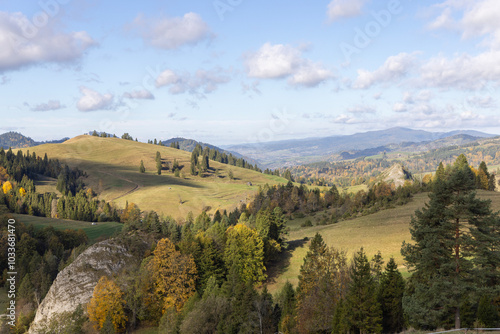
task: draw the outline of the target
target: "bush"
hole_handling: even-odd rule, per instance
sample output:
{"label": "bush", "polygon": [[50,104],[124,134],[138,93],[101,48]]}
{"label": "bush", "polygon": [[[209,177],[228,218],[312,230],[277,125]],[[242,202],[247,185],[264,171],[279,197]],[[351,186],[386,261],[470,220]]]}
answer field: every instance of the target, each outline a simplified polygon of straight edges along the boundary
{"label": "bush", "polygon": [[306,220],[303,224],[302,222],[301,227],[312,227],[313,225],[310,219]]}

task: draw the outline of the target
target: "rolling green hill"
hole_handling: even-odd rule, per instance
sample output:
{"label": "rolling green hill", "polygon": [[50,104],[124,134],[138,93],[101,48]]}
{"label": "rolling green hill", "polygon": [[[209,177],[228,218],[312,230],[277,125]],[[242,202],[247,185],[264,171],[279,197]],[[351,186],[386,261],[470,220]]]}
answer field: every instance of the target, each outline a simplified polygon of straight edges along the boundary
{"label": "rolling green hill", "polygon": [[[161,214],[170,215],[176,218],[185,218],[190,211],[197,215],[206,207],[211,214],[218,209],[232,209],[249,199],[260,185],[268,184],[287,183],[285,179],[260,173],[255,171],[210,161],[210,171],[203,177],[189,175],[191,153],[177,149],[116,138],[105,138],[83,135],[71,139],[61,144],[45,144],[28,149],[41,157],[46,153],[51,158],[56,158],[72,167],[77,167],[87,172],[88,176],[84,182],[98,193],[101,199],[114,202],[123,209],[127,201],[135,203],[143,210],[154,210]],[[161,154],[163,165],[172,165],[175,158],[181,167],[180,177],[175,177],[171,170],[163,170],[161,175],[157,175],[155,157],[158,150]],[[147,173],[141,174],[139,169],[141,159],[144,163]],[[50,181],[46,181],[44,185],[50,190]],[[229,171],[234,175],[234,180],[229,178]]]}
{"label": "rolling green hill", "polygon": [[[305,238],[311,239],[316,233],[320,233],[327,245],[346,251],[349,259],[360,247],[364,247],[369,259],[380,250],[386,264],[390,257],[394,257],[400,271],[405,275],[407,274],[400,251],[403,240],[411,242],[411,236],[409,230],[409,224],[412,216],[417,209],[422,208],[428,200],[428,193],[421,193],[416,195],[411,202],[403,206],[385,210],[369,215],[331,225],[307,227],[300,227],[307,220],[314,222],[321,217],[323,213],[319,212],[312,216],[292,220],[288,222],[290,233],[288,237],[290,244],[288,251],[284,253],[281,259],[268,268],[268,275],[269,291],[274,292],[281,288],[287,280],[296,286],[298,282],[298,277],[303,260],[308,250],[309,243]],[[500,211],[500,192],[478,191],[478,196],[492,201],[492,211]]]}

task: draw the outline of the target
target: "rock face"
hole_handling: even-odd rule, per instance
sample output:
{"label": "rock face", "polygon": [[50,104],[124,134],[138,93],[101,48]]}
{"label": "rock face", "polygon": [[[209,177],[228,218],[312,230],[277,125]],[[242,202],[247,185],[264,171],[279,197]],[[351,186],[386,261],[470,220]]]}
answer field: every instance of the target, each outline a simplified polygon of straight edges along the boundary
{"label": "rock face", "polygon": [[133,256],[124,245],[114,239],[103,241],[91,246],[76,258],[75,261],[68,266],[58,274],[49,291],[37,310],[35,318],[28,333],[33,334],[43,333],[43,327],[54,317],[64,312],[73,312],[80,304],[84,305],[89,302],[98,281],[104,275],[109,277],[119,272],[133,262]]}
{"label": "rock face", "polygon": [[394,183],[396,187],[401,186],[403,186],[406,180],[411,180],[412,176],[411,175],[401,164],[397,163],[385,171],[381,174],[381,177],[385,182],[390,183]]}

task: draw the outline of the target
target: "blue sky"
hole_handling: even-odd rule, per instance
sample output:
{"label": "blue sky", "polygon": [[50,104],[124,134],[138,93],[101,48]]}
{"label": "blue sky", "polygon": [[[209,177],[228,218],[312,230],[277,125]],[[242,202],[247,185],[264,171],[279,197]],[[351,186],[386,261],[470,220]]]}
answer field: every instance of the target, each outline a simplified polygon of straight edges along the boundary
{"label": "blue sky", "polygon": [[497,0],[458,0],[438,1],[392,0],[262,1],[258,0],[164,1],[92,1],[70,0],[0,1],[0,132],[17,131],[40,141],[75,136],[94,129],[120,135],[127,132],[142,141],[183,136],[219,145],[346,134],[399,126],[435,131],[471,129],[500,134],[500,116],[498,112],[500,73],[500,7]]}

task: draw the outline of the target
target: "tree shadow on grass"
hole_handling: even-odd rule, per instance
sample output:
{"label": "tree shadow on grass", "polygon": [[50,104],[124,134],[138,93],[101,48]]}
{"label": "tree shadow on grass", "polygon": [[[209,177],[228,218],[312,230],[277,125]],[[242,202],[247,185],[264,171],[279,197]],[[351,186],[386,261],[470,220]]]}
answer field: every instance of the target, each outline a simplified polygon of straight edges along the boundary
{"label": "tree shadow on grass", "polygon": [[306,237],[301,239],[291,240],[287,242],[288,246],[276,259],[270,261],[267,266],[267,271],[268,277],[265,283],[268,284],[272,284],[276,283],[276,279],[288,270],[291,260],[293,251],[298,248],[303,248],[307,243],[310,240]]}

